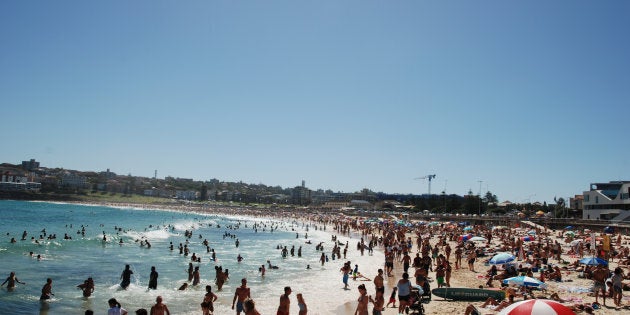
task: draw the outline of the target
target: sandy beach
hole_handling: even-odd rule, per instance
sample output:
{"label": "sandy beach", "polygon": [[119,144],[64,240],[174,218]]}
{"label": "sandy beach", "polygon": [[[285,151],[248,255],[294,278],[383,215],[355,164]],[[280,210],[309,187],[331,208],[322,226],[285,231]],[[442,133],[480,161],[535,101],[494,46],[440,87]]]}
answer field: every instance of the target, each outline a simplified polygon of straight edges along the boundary
{"label": "sandy beach", "polygon": [[[384,231],[404,229],[406,238],[411,238],[413,245],[409,253],[412,258],[419,252],[416,242],[418,235],[425,235],[432,247],[437,244],[441,235],[454,251],[460,242],[459,237],[463,234],[486,236],[491,233],[493,239],[489,242],[477,242],[475,247],[481,247],[490,252],[484,257],[478,257],[474,264],[475,273],[468,268],[464,254],[462,269],[455,268],[455,255],[451,253],[450,260],[452,267],[451,288],[477,288],[482,285],[486,289],[487,273],[491,266],[485,262],[492,257],[492,253],[509,249],[509,240],[531,236],[535,240],[522,242],[525,249],[552,245],[557,241],[562,247],[561,260],[549,257],[548,264],[560,267],[562,278],[562,282],[546,281],[547,287],[546,291],[533,291],[534,297],[549,297],[553,293],[557,293],[561,299],[567,300],[562,304],[569,306],[596,302],[592,292],[593,280],[577,277],[581,274],[568,265],[580,259],[578,254],[570,253],[572,241],[589,237],[590,233],[585,234],[577,228],[574,232],[575,236],[567,237],[566,231],[547,230],[543,227],[528,226],[514,227],[493,231],[492,227],[475,226],[472,231],[466,232],[456,222],[431,226],[415,224],[410,227],[402,227],[394,225],[369,224],[360,218],[346,218],[346,222],[352,222],[352,238],[361,238],[360,231],[367,231],[370,237],[382,237]],[[256,216],[284,218],[310,215],[293,210],[271,210],[211,207],[192,207],[184,205],[165,206],[161,205],[145,205],[107,204],[111,206],[170,209],[178,211],[188,211]],[[424,305],[426,314],[464,314],[467,306],[472,303],[483,314],[498,314],[491,308],[482,308],[483,301],[475,302],[445,300],[434,295],[431,302]],[[371,281],[350,280],[350,289],[356,298],[345,302],[335,313],[340,314],[353,314],[356,308],[359,295],[357,288],[358,284],[365,284],[369,295],[375,296],[375,288],[371,280],[384,265],[369,266],[360,264],[362,272]],[[606,298],[606,305],[594,311],[595,315],[618,314],[627,312],[630,307],[630,291],[623,291],[622,307],[615,307],[612,298]],[[403,266],[399,256],[395,261],[392,276],[385,276],[385,305],[388,302],[392,289],[402,277]],[[611,238],[614,247],[619,253],[623,247],[628,247],[629,236],[614,234]],[[323,220],[341,220],[337,214],[318,214],[313,215],[321,216]],[[428,272],[431,288],[437,288],[435,272]],[[384,310],[383,314],[391,315],[398,314],[398,308],[389,307]],[[611,271],[619,266],[620,258],[610,261],[609,267]],[[517,259],[512,262],[518,266],[526,263],[527,256],[521,262]],[[414,267],[409,267],[410,279],[414,282],[413,276]],[[597,245],[601,244],[599,238],[602,231],[596,231]],[[630,273],[627,266],[621,266],[625,275]],[[500,287],[500,281],[494,280],[494,287]],[[515,301],[522,301],[523,297],[517,295]],[[534,278],[539,278],[540,272],[534,272]],[[614,246],[619,237],[621,246]],[[376,250],[386,250],[380,244]],[[439,253],[444,253],[444,247],[440,247]],[[583,257],[589,257],[593,255],[585,253]],[[373,306],[370,302],[369,310],[370,314]]]}

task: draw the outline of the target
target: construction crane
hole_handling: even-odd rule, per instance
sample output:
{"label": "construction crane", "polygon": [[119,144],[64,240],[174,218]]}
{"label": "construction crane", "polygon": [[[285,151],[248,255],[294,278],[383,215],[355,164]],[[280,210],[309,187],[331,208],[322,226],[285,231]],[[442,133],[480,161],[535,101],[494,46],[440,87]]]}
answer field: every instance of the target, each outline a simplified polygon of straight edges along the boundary
{"label": "construction crane", "polygon": [[415,180],[422,180],[427,179],[428,181],[428,195],[431,195],[431,181],[437,176],[434,174],[430,175],[428,175],[421,177],[415,178]]}

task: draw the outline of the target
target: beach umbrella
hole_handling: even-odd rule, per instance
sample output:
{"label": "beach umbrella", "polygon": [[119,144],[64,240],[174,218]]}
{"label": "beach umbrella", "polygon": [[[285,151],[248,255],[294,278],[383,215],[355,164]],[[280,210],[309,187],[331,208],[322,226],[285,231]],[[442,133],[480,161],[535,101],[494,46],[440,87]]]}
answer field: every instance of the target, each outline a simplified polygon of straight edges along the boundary
{"label": "beach umbrella", "polygon": [[535,287],[546,288],[546,284],[542,282],[537,279],[525,276],[516,276],[518,277],[513,277],[503,280],[504,285],[505,284],[512,284],[522,286]]}
{"label": "beach umbrella", "polygon": [[572,231],[568,231],[563,234],[566,236],[575,236],[575,232]]}
{"label": "beach umbrella", "polygon": [[535,230],[531,230],[527,232],[527,234],[532,235],[536,235],[536,231]]}
{"label": "beach umbrella", "polygon": [[463,231],[469,231],[473,230],[473,227],[472,226],[468,226],[464,228]]}
{"label": "beach umbrella", "polygon": [[579,239],[571,241],[570,246],[576,246],[578,244],[584,242],[582,241],[584,240]]}
{"label": "beach umbrella", "polygon": [[500,265],[513,261],[515,258],[515,256],[511,254],[506,252],[501,252],[503,253],[498,253],[489,260],[489,264],[496,265]]}
{"label": "beach umbrella", "polygon": [[464,242],[467,241],[473,237],[473,235],[472,234],[468,234],[466,235],[461,235],[459,238],[459,240]]}
{"label": "beach umbrella", "polygon": [[581,264],[590,265],[602,265],[607,266],[608,264],[609,263],[605,260],[597,257],[587,257],[579,260],[580,265]]}
{"label": "beach umbrella", "polygon": [[469,241],[478,242],[486,242],[487,240],[486,238],[478,236],[475,236],[471,238],[470,237]]}
{"label": "beach umbrella", "polygon": [[566,230],[570,230],[573,229],[573,226],[566,226],[565,228]]}
{"label": "beach umbrella", "polygon": [[520,301],[510,305],[497,314],[499,315],[575,315],[575,313],[568,307],[552,300],[538,299],[532,299],[528,300]]}

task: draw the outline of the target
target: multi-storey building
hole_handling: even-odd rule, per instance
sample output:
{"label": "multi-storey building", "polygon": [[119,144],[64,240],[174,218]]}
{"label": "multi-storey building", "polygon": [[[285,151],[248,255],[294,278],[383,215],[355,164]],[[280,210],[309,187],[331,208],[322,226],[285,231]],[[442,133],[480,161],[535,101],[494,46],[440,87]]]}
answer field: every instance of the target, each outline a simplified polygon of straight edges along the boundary
{"label": "multi-storey building", "polygon": [[608,183],[591,183],[590,190],[583,193],[583,219],[596,219],[619,221],[630,221],[630,181],[612,181]]}

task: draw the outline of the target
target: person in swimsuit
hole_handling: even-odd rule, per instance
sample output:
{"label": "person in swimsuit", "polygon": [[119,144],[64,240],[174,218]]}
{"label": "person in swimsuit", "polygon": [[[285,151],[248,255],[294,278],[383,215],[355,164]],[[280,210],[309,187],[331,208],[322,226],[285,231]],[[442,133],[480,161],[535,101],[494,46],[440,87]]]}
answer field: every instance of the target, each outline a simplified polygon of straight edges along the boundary
{"label": "person in swimsuit", "polygon": [[213,314],[214,310],[213,303],[219,298],[210,290],[212,290],[210,285],[206,285],[206,293],[203,300],[201,304],[203,315],[208,315]]}
{"label": "person in swimsuit", "polygon": [[256,310],[254,301],[252,299],[248,298],[243,303],[243,307],[245,315],[260,315],[260,313]]}
{"label": "person in swimsuit", "polygon": [[245,277],[241,281],[241,286],[237,288],[236,289],[232,304],[232,308],[234,311],[235,307],[235,301],[236,303],[236,315],[239,315],[243,310],[243,303],[246,299],[251,297],[250,294],[250,288],[247,287],[247,281]]}
{"label": "person in swimsuit", "polygon": [[358,286],[358,291],[359,289],[360,296],[358,300],[358,304],[356,309],[354,315],[368,315],[368,305],[369,299],[367,295],[367,291],[364,284],[362,284]]}
{"label": "person in swimsuit", "polygon": [[41,293],[40,300],[46,300],[51,298],[51,295],[55,295],[51,292],[52,288],[52,279],[50,278],[48,278],[46,283],[42,288]]}
{"label": "person in swimsuit", "polygon": [[133,275],[133,271],[130,270],[130,265],[126,265],[125,268],[121,274],[121,277],[122,281],[120,285],[123,289],[128,289],[126,288],[130,285],[131,277],[132,273]]}
{"label": "person in swimsuit", "polygon": [[384,310],[384,298],[383,293],[382,291],[378,291],[376,292],[376,296],[373,300],[371,296],[368,297],[370,302],[373,303],[373,310],[372,314],[375,315],[381,315]]}
{"label": "person in swimsuit", "polygon": [[155,266],[152,266],[151,269],[149,280],[148,288],[156,290],[157,288],[157,282],[159,274],[158,273],[155,268]]}
{"label": "person in swimsuit", "polygon": [[299,314],[297,315],[307,315],[307,307],[303,298],[303,297],[302,293],[298,293],[296,296],[298,301]]}
{"label": "person in swimsuit", "polygon": [[150,313],[152,315],[170,315],[170,311],[166,305],[162,303],[163,300],[161,296],[157,296],[156,300],[156,304],[151,308]]}
{"label": "person in swimsuit", "polygon": [[19,281],[15,274],[15,272],[10,272],[10,274],[7,278],[0,286],[4,286],[4,284],[8,282],[7,289],[10,291],[14,289],[16,283],[24,284],[25,285],[27,283],[21,282]]}
{"label": "person in swimsuit", "polygon": [[284,288],[284,294],[280,296],[280,304],[277,311],[277,315],[289,315],[290,303],[290,301],[289,296],[292,291],[290,287],[288,286]]}

